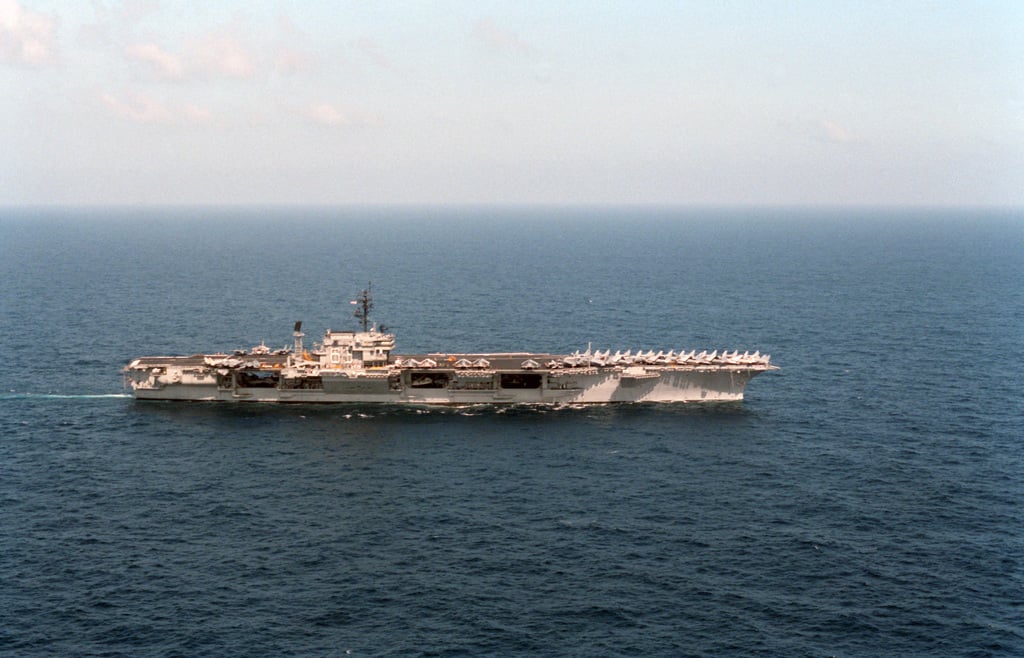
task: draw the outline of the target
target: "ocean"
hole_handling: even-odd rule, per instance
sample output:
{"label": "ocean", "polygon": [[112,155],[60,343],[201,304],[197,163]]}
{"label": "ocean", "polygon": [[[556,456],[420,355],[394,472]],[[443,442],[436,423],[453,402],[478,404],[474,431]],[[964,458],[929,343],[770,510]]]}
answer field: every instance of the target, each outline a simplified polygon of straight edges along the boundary
{"label": "ocean", "polygon": [[[1024,213],[1013,210],[543,208],[179,208],[6,209],[0,216],[0,656],[513,656],[1020,656],[1024,650]],[[302,320],[310,343],[322,330],[355,328],[350,301],[372,280],[375,319],[397,334],[398,352],[623,349],[739,349],[771,353],[780,370],[753,379],[743,404],[445,408],[136,403],[123,392],[120,370],[133,357],[288,345],[294,321]]]}

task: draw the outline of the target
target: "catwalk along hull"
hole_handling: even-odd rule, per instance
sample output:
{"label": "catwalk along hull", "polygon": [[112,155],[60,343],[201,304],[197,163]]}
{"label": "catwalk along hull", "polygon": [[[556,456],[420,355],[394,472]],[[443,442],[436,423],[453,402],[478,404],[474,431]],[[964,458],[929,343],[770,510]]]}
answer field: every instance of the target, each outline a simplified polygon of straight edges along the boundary
{"label": "catwalk along hull", "polygon": [[363,331],[326,331],[322,342],[307,351],[302,344],[301,322],[295,324],[293,347],[272,351],[262,345],[249,351],[185,356],[137,357],[123,369],[125,384],[138,400],[292,403],[366,403],[429,405],[518,404],[596,404],[622,402],[721,402],[742,400],[747,383],[757,374],[777,369],[766,354],[743,352],[695,351],[588,351],[569,355],[542,353],[439,353],[393,356],[394,335],[365,326],[371,304],[368,290],[363,292],[356,315],[363,320]]}

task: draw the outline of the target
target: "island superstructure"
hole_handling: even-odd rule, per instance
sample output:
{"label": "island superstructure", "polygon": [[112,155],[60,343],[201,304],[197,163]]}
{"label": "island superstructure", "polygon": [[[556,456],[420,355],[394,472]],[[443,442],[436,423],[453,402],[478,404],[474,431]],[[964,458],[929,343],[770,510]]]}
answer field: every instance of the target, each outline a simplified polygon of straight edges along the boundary
{"label": "island superstructure", "polygon": [[126,384],[138,400],[158,400],[289,403],[372,403],[429,405],[502,404],[594,404],[620,402],[709,402],[742,400],[747,383],[758,374],[778,368],[770,364],[770,356],[750,352],[707,350],[634,351],[588,350],[565,354],[523,352],[507,353],[434,353],[394,355],[395,335],[368,322],[373,300],[368,287],[355,302],[362,331],[326,331],[321,342],[305,350],[301,322],[295,323],[292,347],[273,350],[262,344],[249,350],[187,356],[150,356],[133,359],[123,370]]}

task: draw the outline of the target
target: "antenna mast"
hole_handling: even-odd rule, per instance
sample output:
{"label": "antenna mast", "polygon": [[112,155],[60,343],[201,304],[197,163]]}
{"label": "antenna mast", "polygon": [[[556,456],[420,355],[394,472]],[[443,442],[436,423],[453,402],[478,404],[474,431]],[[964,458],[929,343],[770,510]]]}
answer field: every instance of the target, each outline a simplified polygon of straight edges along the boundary
{"label": "antenna mast", "polygon": [[368,282],[367,288],[363,290],[358,299],[353,303],[357,304],[357,308],[353,315],[362,322],[363,333],[368,331],[369,313],[373,306],[371,291],[372,287],[372,282]]}

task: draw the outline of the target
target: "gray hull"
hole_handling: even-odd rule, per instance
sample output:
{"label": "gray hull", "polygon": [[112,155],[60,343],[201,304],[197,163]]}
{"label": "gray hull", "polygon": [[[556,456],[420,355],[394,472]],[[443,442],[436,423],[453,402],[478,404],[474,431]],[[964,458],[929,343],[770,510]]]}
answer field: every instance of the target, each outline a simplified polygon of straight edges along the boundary
{"label": "gray hull", "polygon": [[220,385],[209,376],[198,380],[186,373],[162,373],[130,385],[137,400],[153,400],[285,403],[365,403],[429,405],[518,404],[596,404],[624,402],[718,402],[742,400],[747,383],[762,370],[729,366],[712,368],[650,368],[641,373],[626,373],[621,369],[589,369],[583,372],[533,373],[528,387],[503,388],[501,373],[485,378],[462,380],[452,371],[436,371],[449,376],[444,386],[419,387],[403,381],[401,374],[390,380],[384,376],[363,377],[357,374],[335,377],[321,375],[322,388],[306,389],[277,385],[253,387]]}

